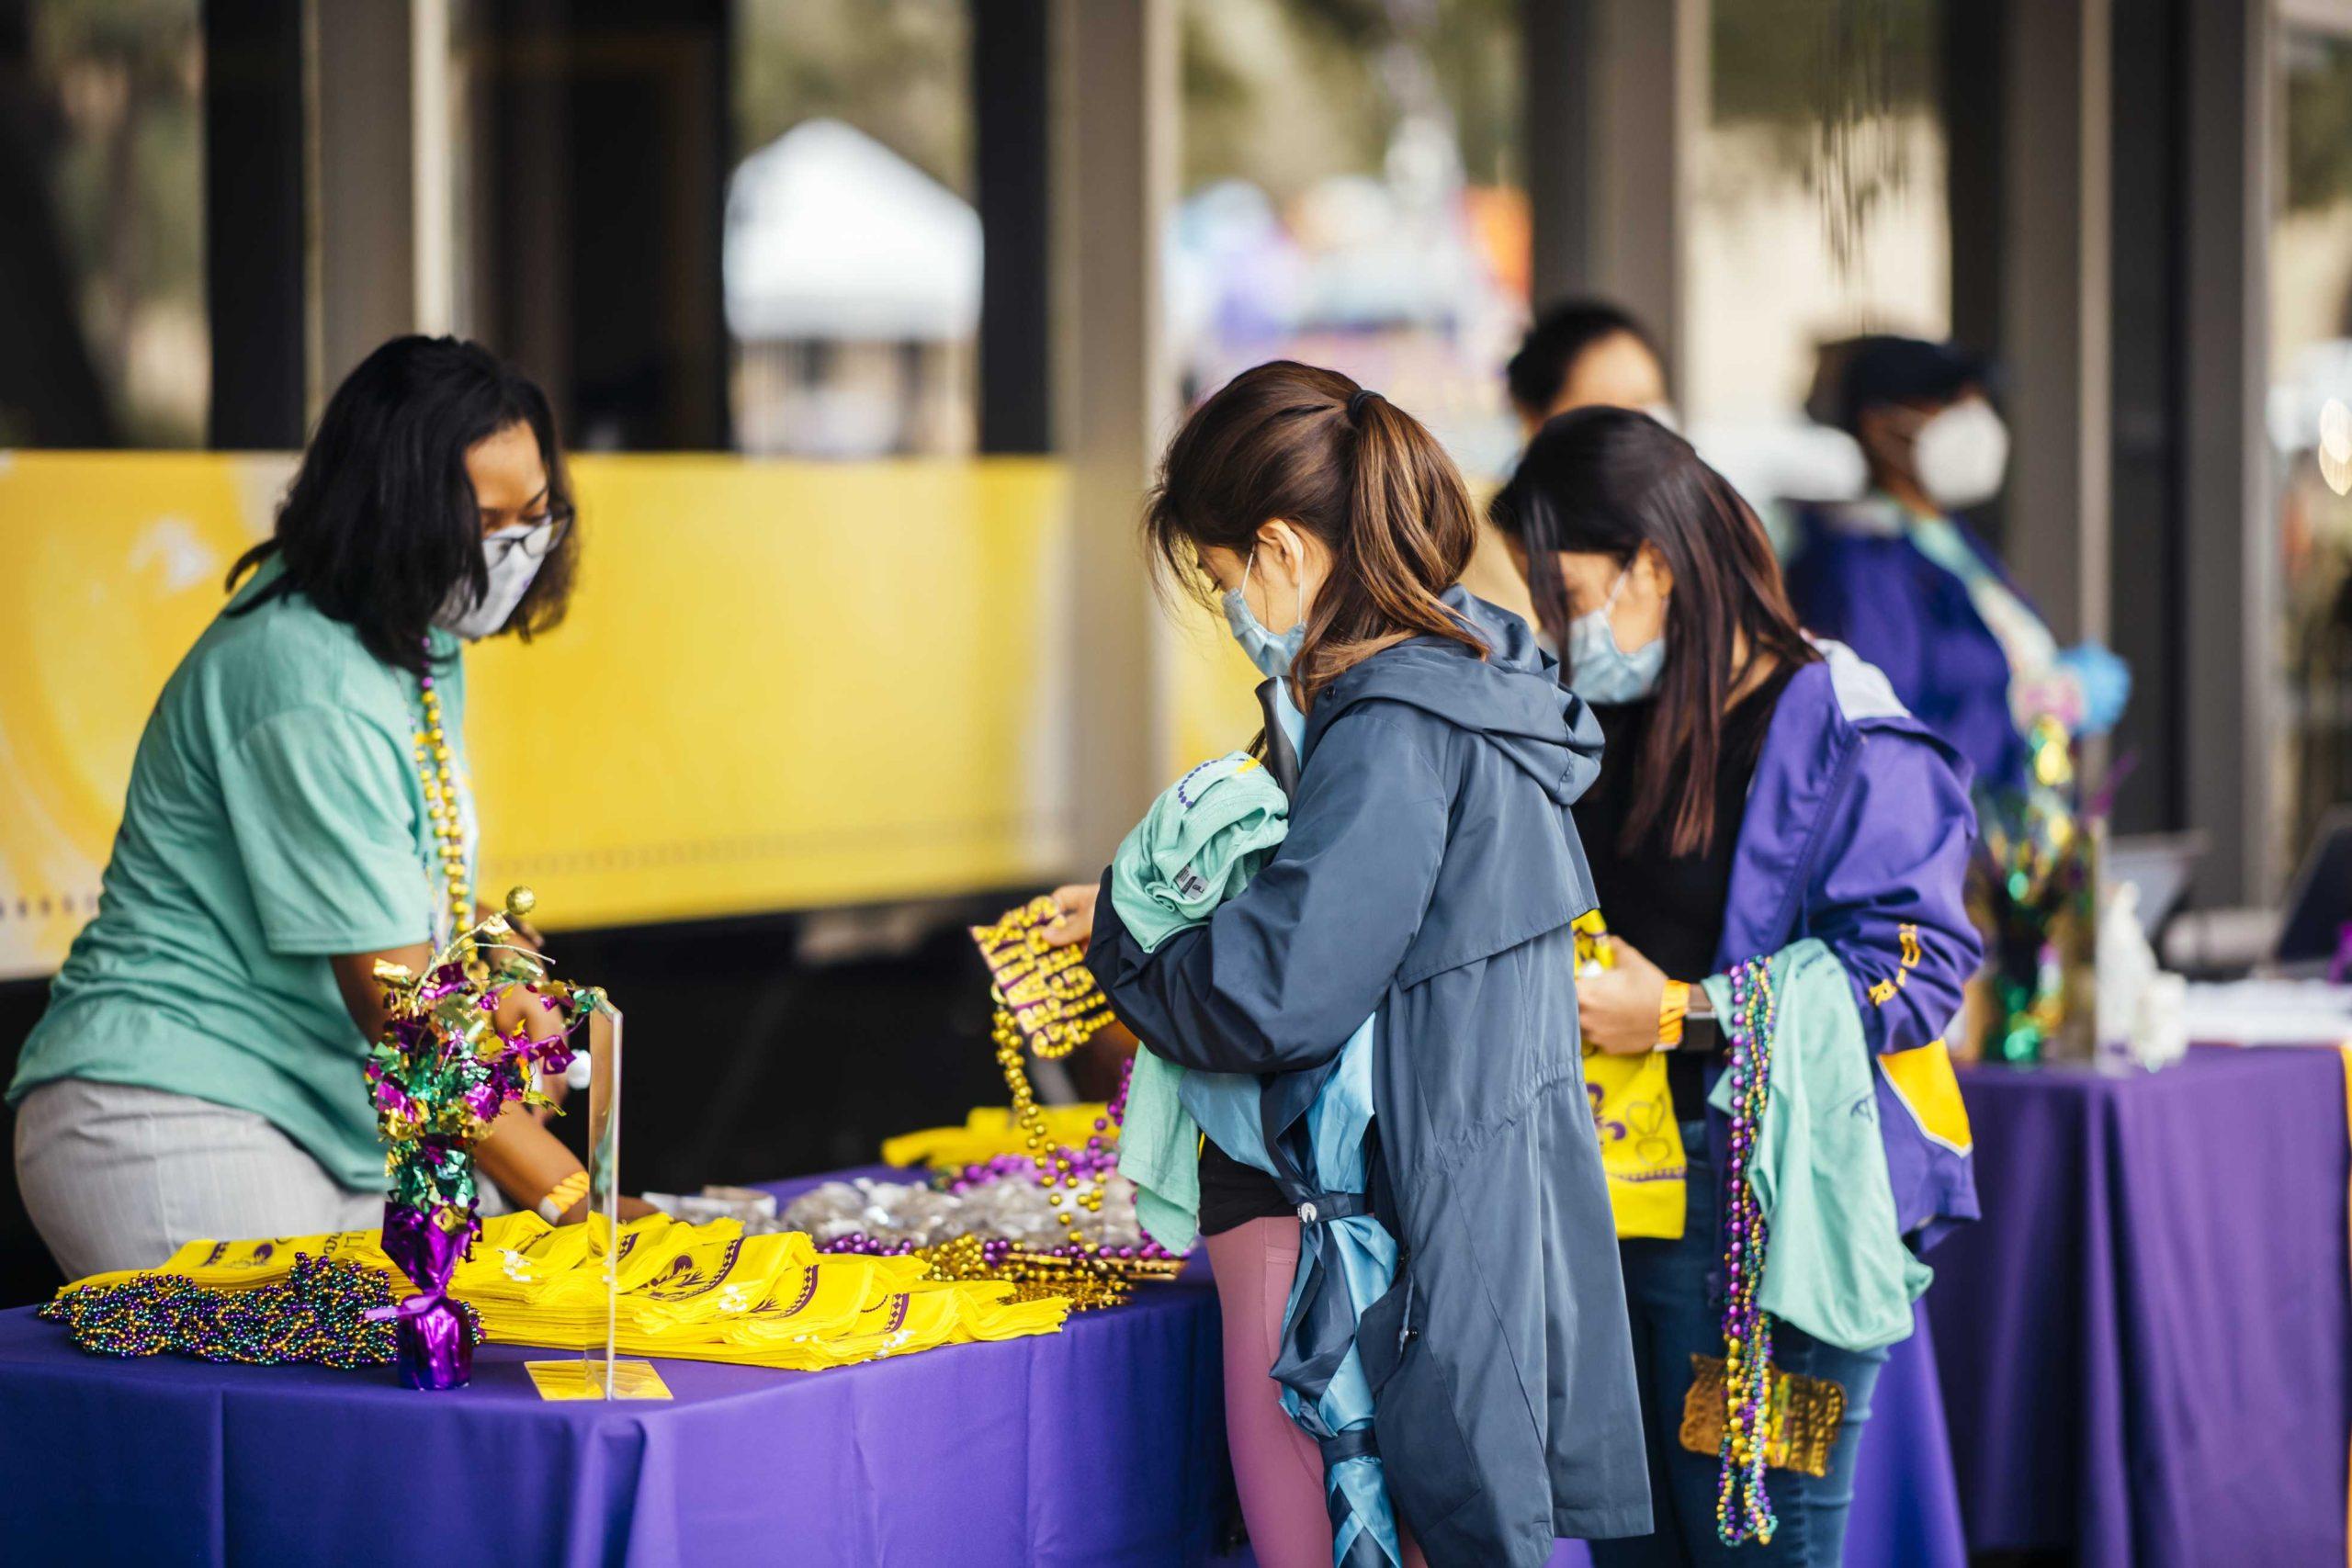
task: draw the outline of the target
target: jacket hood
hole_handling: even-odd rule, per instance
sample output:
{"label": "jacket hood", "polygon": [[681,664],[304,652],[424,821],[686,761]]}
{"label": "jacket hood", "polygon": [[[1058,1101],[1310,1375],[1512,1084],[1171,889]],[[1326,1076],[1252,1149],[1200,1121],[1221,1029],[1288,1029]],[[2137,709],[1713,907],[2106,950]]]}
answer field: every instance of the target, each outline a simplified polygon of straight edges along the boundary
{"label": "jacket hood", "polygon": [[1542,649],[1527,622],[1456,585],[1441,598],[1491,649],[1483,661],[1458,642],[1422,636],[1375,654],[1341,674],[1323,691],[1308,717],[1305,752],[1310,755],[1323,730],[1341,714],[1363,702],[1385,701],[1405,704],[1479,737],[1543,785],[1561,807],[1581,796],[1598,773],[1602,734],[1589,707],[1559,681],[1557,662]]}

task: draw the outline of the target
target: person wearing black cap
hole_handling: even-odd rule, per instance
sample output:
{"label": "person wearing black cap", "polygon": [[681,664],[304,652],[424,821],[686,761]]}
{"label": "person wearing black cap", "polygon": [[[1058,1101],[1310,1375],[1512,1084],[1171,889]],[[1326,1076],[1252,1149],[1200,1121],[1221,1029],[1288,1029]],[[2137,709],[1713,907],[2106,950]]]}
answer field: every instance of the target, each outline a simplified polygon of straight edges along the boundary
{"label": "person wearing black cap", "polygon": [[1981,785],[1997,791],[2023,783],[2027,756],[2024,734],[2039,717],[2054,716],[2074,735],[2104,733],[2119,716],[2130,688],[2122,661],[2096,643],[2063,649],[1991,553],[1958,514],[1997,495],[2008,457],[2008,431],[1988,396],[1994,370],[1984,360],[1952,344],[1874,334],[1826,345],[1808,412],[1846,430],[1860,445],[1870,469],[1871,491],[1857,502],[1806,507],[1799,513],[1799,540],[1787,574],[1791,597],[1808,629],[1844,642],[1886,673],[1905,705],[1967,757]]}

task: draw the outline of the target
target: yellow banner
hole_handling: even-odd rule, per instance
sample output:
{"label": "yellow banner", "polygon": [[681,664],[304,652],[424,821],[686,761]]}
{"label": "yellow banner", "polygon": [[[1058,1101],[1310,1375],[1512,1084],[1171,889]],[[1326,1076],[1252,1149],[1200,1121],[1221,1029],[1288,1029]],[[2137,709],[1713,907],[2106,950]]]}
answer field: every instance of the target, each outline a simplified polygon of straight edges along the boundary
{"label": "yellow banner", "polygon": [[[557,926],[622,924],[1035,885],[1068,869],[1067,682],[1058,669],[1070,528],[1062,469],[1046,459],[827,465],[753,462],[724,456],[581,456],[573,466],[586,548],[568,623],[529,648],[503,638],[469,653],[469,746],[484,828],[483,887],[529,882]],[[0,453],[0,975],[49,973],[94,908],[139,736],[163,682],[222,603],[221,581],[234,557],[266,532],[292,466],[284,455]]]}

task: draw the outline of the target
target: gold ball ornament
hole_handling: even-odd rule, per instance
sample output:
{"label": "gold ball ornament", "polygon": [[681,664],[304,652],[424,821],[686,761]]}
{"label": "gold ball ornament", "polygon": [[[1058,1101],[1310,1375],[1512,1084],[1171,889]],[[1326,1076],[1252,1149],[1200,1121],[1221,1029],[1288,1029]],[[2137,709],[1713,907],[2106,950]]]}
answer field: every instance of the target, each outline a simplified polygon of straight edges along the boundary
{"label": "gold ball ornament", "polygon": [[526,919],[536,908],[536,894],[529,886],[516,886],[509,890],[505,901],[505,911],[510,919]]}

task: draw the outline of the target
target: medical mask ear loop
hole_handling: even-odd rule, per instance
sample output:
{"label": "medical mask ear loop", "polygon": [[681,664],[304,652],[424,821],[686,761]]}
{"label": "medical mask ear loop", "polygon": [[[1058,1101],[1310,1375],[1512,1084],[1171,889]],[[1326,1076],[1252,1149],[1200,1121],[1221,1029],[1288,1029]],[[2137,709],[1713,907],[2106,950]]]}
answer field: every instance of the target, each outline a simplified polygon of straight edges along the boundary
{"label": "medical mask ear loop", "polygon": [[[1295,581],[1295,627],[1303,627],[1305,616],[1303,573]],[[1254,560],[1257,545],[1254,541],[1251,550],[1245,563],[1245,586],[1254,572]],[[1289,629],[1283,633],[1271,635],[1289,636]],[[1245,591],[1243,603],[1247,603]]]}
{"label": "medical mask ear loop", "polygon": [[1620,598],[1623,588],[1629,579],[1633,562],[1629,560],[1619,571],[1598,611],[1611,644],[1622,656],[1634,651],[1625,649],[1618,637],[1612,619],[1613,607]]}

